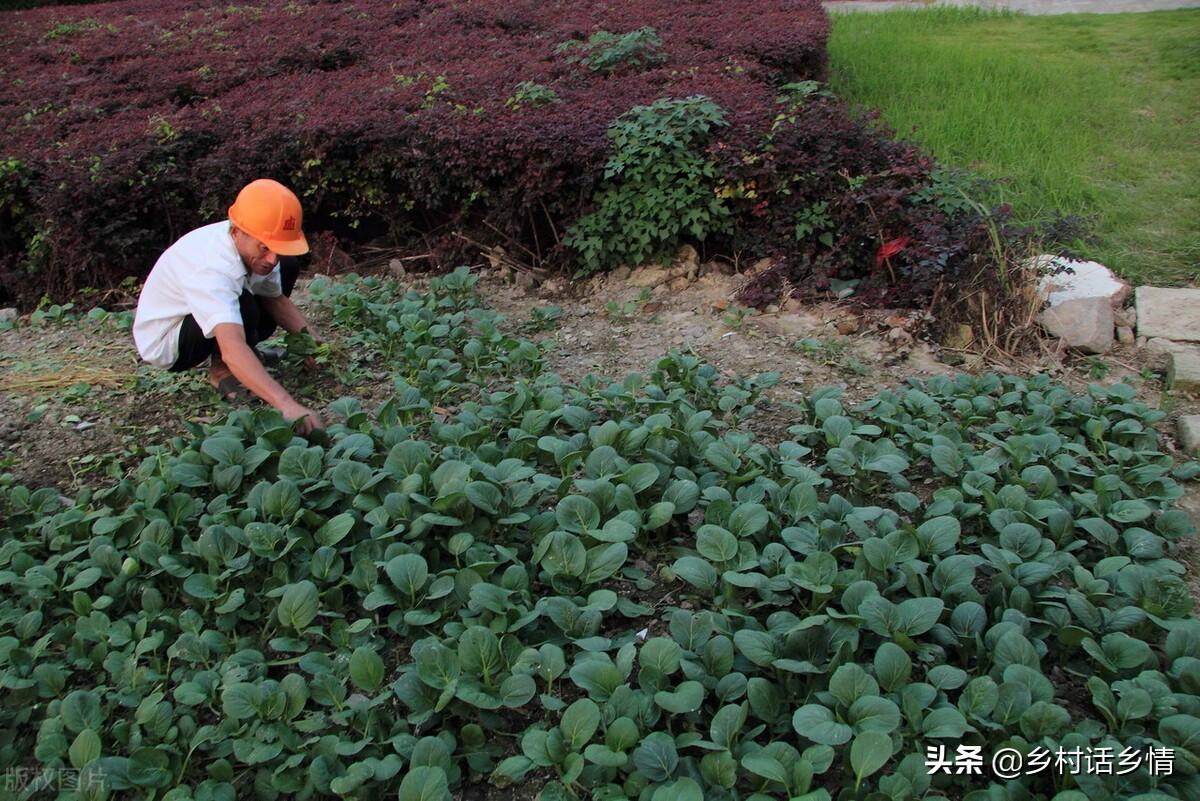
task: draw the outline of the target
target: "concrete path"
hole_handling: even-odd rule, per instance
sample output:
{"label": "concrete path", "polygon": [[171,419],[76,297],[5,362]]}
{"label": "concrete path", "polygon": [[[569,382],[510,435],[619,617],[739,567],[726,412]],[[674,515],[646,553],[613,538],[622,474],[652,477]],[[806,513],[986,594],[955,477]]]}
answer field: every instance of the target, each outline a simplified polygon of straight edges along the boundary
{"label": "concrete path", "polygon": [[1033,15],[1047,15],[1077,13],[1115,13],[1200,8],[1200,0],[933,0],[929,2],[914,2],[910,0],[886,0],[882,2],[873,2],[869,0],[833,0],[824,3],[824,7],[831,12],[869,12],[899,9],[922,9],[931,7],[972,6],[989,9],[1006,10]]}

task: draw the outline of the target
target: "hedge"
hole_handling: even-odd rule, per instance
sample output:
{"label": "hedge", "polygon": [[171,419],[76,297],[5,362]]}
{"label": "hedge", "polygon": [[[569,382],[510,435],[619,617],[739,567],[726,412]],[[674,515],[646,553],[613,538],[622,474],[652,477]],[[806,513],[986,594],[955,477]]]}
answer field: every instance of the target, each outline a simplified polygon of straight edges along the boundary
{"label": "hedge", "polygon": [[897,303],[925,302],[941,275],[974,264],[980,230],[976,216],[948,213],[930,176],[935,166],[910,146],[895,143],[822,90],[828,18],[816,0],[734,0],[622,4],[513,1],[296,2],[241,6],[224,3],[131,2],[4,13],[0,43],[8,55],[0,107],[0,294],[28,303],[145,275],[157,254],[177,236],[220,215],[245,180],[273,176],[301,192],[309,231],[332,230],[344,243],[384,240],[428,252],[434,265],[459,260],[481,243],[516,241],[540,263],[585,273],[666,254],[684,240],[703,242],[714,253],[777,256],[781,267],[752,301],[765,303],[783,291],[826,288],[832,279],[862,279],[862,294]]}

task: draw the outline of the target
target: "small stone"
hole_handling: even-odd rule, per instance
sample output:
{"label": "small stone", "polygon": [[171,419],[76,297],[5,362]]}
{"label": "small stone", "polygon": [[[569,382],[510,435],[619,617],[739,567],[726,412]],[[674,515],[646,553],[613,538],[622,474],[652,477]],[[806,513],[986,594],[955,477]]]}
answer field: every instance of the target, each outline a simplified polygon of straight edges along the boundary
{"label": "small stone", "polygon": [[7,308],[0,309],[0,323],[14,323],[18,320],[19,314],[18,309],[9,307]]}
{"label": "small stone", "polygon": [[525,271],[519,271],[516,276],[516,285],[527,292],[534,290],[537,284],[536,280],[532,273]]}
{"label": "small stone", "polygon": [[1041,316],[1041,324],[1048,332],[1060,338],[1066,346],[1088,353],[1100,354],[1108,352],[1112,347],[1114,336],[1112,308],[1107,299],[1102,297],[1087,297],[1067,300],[1043,312]]}
{"label": "small stone", "polygon": [[695,248],[689,244],[682,244],[676,252],[672,267],[683,267],[685,274],[689,272],[693,274],[698,270],[699,264],[699,257]]}
{"label": "small stone", "polygon": [[1152,338],[1157,337],[1178,341],[1200,341],[1200,289],[1172,289],[1144,286],[1137,289],[1136,304],[1138,334]]}
{"label": "small stone", "polygon": [[719,299],[712,302],[712,308],[716,311],[723,311],[727,309],[730,305],[729,300],[725,299]]}
{"label": "small stone", "polygon": [[1140,349],[1145,348],[1149,342],[1148,338],[1139,336],[1136,340],[1136,347]]}
{"label": "small stone", "polygon": [[734,265],[728,262],[722,261],[714,261],[709,263],[712,267],[712,271],[720,275],[729,276],[734,275],[735,271]]}
{"label": "small stone", "polygon": [[404,279],[407,274],[402,261],[396,258],[394,258],[388,261],[388,269],[390,274],[395,278],[400,279]]}
{"label": "small stone", "polygon": [[679,277],[674,279],[667,285],[669,290],[672,292],[681,292],[687,289],[690,285],[690,283],[686,277]]}
{"label": "small stone", "polygon": [[1179,418],[1177,422],[1177,435],[1181,446],[1188,455],[1194,454],[1200,447],[1200,415],[1187,415]]}
{"label": "small stone", "polygon": [[769,257],[765,257],[758,260],[750,267],[749,272],[751,274],[758,274],[770,269],[773,264],[773,260]]}
{"label": "small stone", "polygon": [[687,336],[693,339],[698,339],[703,337],[707,333],[707,329],[702,326],[693,326],[686,329]]}
{"label": "small stone", "polygon": [[1117,340],[1122,344],[1133,344],[1136,338],[1133,329],[1129,327],[1122,326],[1117,328]]}
{"label": "small stone", "polygon": [[764,309],[765,313],[770,314],[776,314],[780,312],[780,306],[777,304],[770,304]]}
{"label": "small stone", "polygon": [[1170,352],[1168,359],[1167,384],[1168,388],[1190,393],[1194,393],[1200,390],[1200,353],[1192,350]]}
{"label": "small stone", "polygon": [[1114,323],[1119,327],[1127,327],[1132,328],[1136,327],[1137,321],[1137,316],[1135,308],[1122,308],[1114,310]]}
{"label": "small stone", "polygon": [[647,265],[634,270],[626,280],[627,285],[636,288],[655,287],[665,282],[669,278],[668,271],[661,266],[653,265]]}
{"label": "small stone", "polygon": [[611,271],[612,280],[619,282],[623,282],[628,280],[632,272],[629,266],[621,265]]}
{"label": "small stone", "polygon": [[858,332],[860,328],[860,320],[856,317],[851,316],[844,317],[837,322],[836,327],[839,334],[843,336],[853,334]]}
{"label": "small stone", "polygon": [[973,330],[971,326],[967,324],[957,324],[948,331],[942,343],[947,347],[956,350],[965,350],[970,348],[974,344],[975,338]]}

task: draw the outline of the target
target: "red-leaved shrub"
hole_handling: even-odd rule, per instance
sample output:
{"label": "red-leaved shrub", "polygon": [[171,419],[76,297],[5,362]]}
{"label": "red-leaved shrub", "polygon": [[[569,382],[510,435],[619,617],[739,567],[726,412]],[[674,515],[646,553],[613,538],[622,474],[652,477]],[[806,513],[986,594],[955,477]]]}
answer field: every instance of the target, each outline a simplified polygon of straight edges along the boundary
{"label": "red-leaved shrub", "polygon": [[[928,160],[851,117],[840,102],[812,90],[824,76],[828,20],[817,0],[654,0],[626,3],[513,0],[361,0],[351,3],[292,0],[248,7],[214,2],[127,2],[9,12],[0,16],[0,45],[6,53],[0,95],[0,293],[29,303],[44,292],[56,297],[146,273],[160,251],[188,229],[220,217],[240,186],[254,177],[272,176],[296,188],[304,203],[309,231],[332,230],[345,243],[379,238],[419,246],[438,264],[461,258],[478,242],[519,241],[545,263],[572,266],[576,255],[562,242],[569,228],[592,210],[610,153],[609,126],[627,111],[666,98],[707,97],[722,109],[726,123],[703,144],[705,159],[716,168],[734,226],[706,246],[777,256],[792,285],[823,286],[832,277],[854,275],[895,302],[921,299],[913,284],[891,280],[898,270],[948,270],[971,246],[931,202],[910,202],[928,183]],[[625,65],[588,50],[603,41],[629,42],[643,49]],[[875,266],[880,246],[903,238],[912,243]],[[661,246],[688,234],[663,230]]]}

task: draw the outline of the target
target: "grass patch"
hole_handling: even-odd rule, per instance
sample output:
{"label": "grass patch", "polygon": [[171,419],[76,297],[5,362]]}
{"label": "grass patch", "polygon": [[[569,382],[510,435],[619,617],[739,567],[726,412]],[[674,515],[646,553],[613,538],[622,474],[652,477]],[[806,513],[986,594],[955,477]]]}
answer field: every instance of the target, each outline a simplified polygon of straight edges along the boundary
{"label": "grass patch", "polygon": [[999,181],[997,200],[1011,203],[1019,219],[1043,221],[1057,212],[1089,216],[1096,241],[1077,245],[1084,254],[1106,263],[1130,281],[1169,284],[1195,283],[1200,251],[1200,10],[1131,14],[1030,17],[960,8],[835,15],[829,48],[834,88],[849,100],[882,110],[884,120],[902,135],[910,135],[951,165],[969,168]]}

